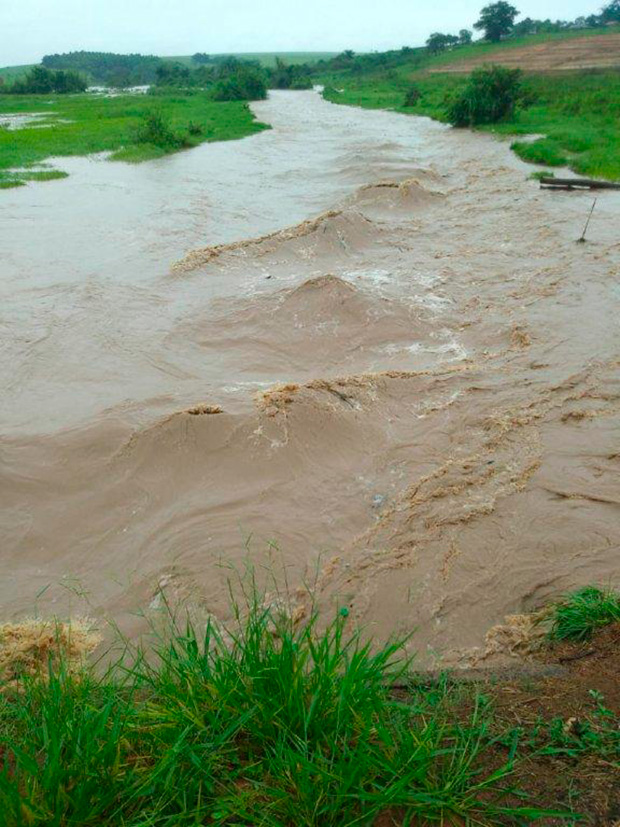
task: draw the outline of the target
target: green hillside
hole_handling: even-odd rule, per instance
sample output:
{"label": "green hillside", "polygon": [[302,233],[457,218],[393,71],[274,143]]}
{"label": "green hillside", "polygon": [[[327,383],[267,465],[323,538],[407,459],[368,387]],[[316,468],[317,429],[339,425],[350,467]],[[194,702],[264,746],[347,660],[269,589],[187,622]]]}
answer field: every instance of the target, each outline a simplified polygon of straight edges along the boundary
{"label": "green hillside", "polygon": [[[529,73],[525,64],[524,84],[527,104],[518,108],[510,120],[480,128],[507,135],[545,135],[534,142],[516,140],[512,146],[519,156],[529,162],[551,167],[567,166],[582,174],[620,181],[620,72],[613,68]],[[467,84],[468,75],[436,71],[489,53],[577,37],[573,30],[567,32],[511,38],[499,44],[478,42],[433,56],[423,49],[394,51],[357,56],[346,62],[338,59],[319,72],[318,80],[326,86],[324,96],[334,103],[371,108],[381,108],[446,120],[447,102]],[[578,31],[581,37],[619,34],[620,26]],[[413,86],[420,95],[414,106],[406,106],[406,96]]]}
{"label": "green hillside", "polygon": [[545,43],[550,43],[572,39],[620,33],[620,25],[591,28],[592,29],[577,29],[520,36],[507,38],[499,43],[491,43],[480,39],[468,46],[464,46],[435,56],[428,56],[426,62],[429,68],[438,68],[442,66],[454,65],[458,63],[502,50],[508,50],[527,47]]}

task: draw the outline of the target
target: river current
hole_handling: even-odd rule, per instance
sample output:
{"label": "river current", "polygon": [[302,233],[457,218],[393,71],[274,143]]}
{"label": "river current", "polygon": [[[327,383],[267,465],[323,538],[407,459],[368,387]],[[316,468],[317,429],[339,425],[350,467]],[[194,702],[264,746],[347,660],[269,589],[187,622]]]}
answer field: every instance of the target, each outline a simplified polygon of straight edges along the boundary
{"label": "river current", "polygon": [[593,200],[588,193],[543,192],[505,142],[410,116],[335,106],[313,92],[275,92],[252,108],[272,129],[240,141],[210,144],[137,166],[109,162],[103,157],[57,159],[69,178],[0,193],[0,531],[0,607],[6,620],[34,613],[87,614],[138,636],[161,607],[161,592],[202,616],[226,616],[229,573],[249,564],[280,583],[284,570],[296,617],[308,610],[307,583],[327,612],[342,604],[377,637],[417,629],[412,644],[425,659],[467,663],[511,649],[511,635],[487,632],[565,589],[595,581],[616,582],[620,539],[619,340],[620,197],[611,191],[600,195],[585,244],[575,244]]}

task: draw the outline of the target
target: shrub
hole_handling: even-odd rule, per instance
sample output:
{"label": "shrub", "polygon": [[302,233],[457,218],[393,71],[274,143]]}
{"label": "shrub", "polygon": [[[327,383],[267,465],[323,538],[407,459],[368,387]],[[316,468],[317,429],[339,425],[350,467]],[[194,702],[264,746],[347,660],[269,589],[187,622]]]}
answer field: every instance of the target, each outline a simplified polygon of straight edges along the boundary
{"label": "shrub", "polygon": [[143,116],[142,122],[139,127],[136,136],[136,143],[143,144],[151,144],[163,148],[169,148],[178,147],[183,144],[183,140],[172,129],[170,123],[160,111],[152,111]]}
{"label": "shrub", "polygon": [[405,96],[404,107],[412,107],[416,105],[421,98],[422,94],[419,88],[414,84],[412,84],[407,91]]}
{"label": "shrub", "polygon": [[449,122],[459,127],[498,122],[510,118],[521,98],[521,71],[517,69],[512,70],[501,66],[489,65],[472,72],[465,88],[450,102],[446,114]]}

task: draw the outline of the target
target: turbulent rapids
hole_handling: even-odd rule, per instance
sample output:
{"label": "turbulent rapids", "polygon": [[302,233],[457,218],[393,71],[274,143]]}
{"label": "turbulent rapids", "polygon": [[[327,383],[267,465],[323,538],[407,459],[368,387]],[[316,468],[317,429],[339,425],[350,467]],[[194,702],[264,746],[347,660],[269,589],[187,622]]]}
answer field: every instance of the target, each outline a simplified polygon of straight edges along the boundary
{"label": "turbulent rapids", "polygon": [[[566,589],[594,581],[618,583],[620,540],[620,341],[619,332],[620,196],[601,194],[587,244],[575,245],[591,202],[585,193],[541,193],[506,145],[485,136],[452,131],[424,120],[334,107],[310,93],[276,95],[256,110],[275,130],[224,150],[234,155],[250,144],[253,159],[296,146],[312,120],[333,154],[312,172],[312,186],[330,171],[338,183],[315,191],[316,217],[275,231],[257,220],[255,237],[242,241],[220,237],[185,254],[169,269],[139,283],[128,305],[118,281],[101,277],[73,326],[45,326],[51,301],[59,319],[76,296],[68,288],[31,286],[2,309],[6,386],[20,404],[9,405],[0,449],[1,557],[0,607],[6,620],[39,612],[112,618],[129,635],[141,634],[161,605],[161,592],[202,616],[225,614],[230,571],[251,564],[265,581],[284,572],[301,616],[308,581],[323,607],[345,606],[374,636],[416,630],[411,644],[426,662],[471,663],[491,653],[489,629]],[[49,381],[63,403],[46,415]]]}

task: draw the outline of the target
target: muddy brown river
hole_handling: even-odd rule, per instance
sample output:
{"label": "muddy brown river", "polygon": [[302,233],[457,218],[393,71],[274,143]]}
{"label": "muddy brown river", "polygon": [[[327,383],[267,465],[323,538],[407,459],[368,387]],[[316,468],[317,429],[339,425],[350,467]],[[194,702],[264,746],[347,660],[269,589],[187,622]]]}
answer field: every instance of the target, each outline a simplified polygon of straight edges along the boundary
{"label": "muddy brown river", "polygon": [[592,582],[620,585],[620,192],[600,194],[585,244],[576,244],[592,202],[590,193],[541,191],[506,143],[423,119],[330,105],[313,92],[278,93],[252,107],[273,129],[244,140],[210,145],[133,167],[98,158],[61,159],[70,178],[0,194],[0,533],[0,613],[5,621],[31,615],[88,615],[139,636],[161,609],[163,595],[201,617],[226,615],[230,572],[250,566],[273,593],[285,581],[297,617],[307,611],[307,583],[327,613],[342,605],[376,637],[415,630],[411,643],[422,662],[471,663],[495,654],[499,637],[488,630],[570,588]]}

